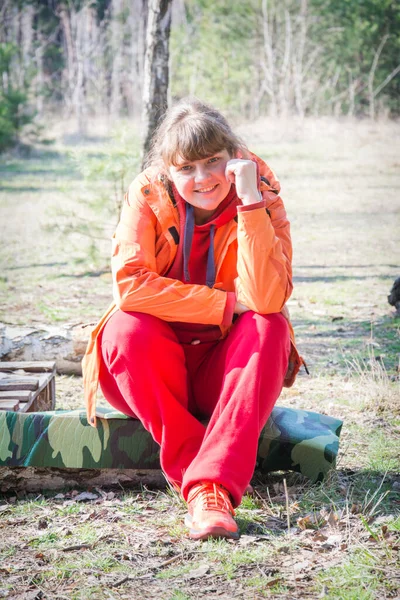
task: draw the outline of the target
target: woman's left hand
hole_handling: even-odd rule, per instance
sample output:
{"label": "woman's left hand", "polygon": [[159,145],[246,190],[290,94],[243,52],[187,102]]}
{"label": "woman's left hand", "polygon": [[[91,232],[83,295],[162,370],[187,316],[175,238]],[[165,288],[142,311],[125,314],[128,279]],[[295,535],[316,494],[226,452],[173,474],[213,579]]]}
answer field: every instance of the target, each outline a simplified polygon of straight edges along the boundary
{"label": "woman's left hand", "polygon": [[239,197],[244,205],[249,205],[258,202],[263,199],[258,189],[257,172],[257,167],[255,162],[251,160],[241,159],[236,158],[228,161],[225,170],[225,174],[228,181],[235,184],[238,197]]}

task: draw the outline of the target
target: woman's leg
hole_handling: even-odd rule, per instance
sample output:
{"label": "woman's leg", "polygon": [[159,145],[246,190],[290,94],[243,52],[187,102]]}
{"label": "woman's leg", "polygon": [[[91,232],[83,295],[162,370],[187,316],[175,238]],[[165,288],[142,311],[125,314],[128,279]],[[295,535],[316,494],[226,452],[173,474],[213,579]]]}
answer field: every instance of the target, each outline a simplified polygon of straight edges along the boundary
{"label": "woman's leg", "polygon": [[287,367],[290,348],[289,329],[285,319],[281,314],[261,315],[249,311],[239,317],[228,336],[211,350],[196,373],[192,383],[193,392],[200,412],[211,416],[201,448],[184,475],[182,493],[186,500],[190,487],[201,481],[211,481],[223,485],[231,494],[234,505],[240,504],[243,493],[253,474],[256,460],[259,436],[281,391]]}
{"label": "woman's leg", "polygon": [[181,485],[183,474],[198,452],[204,436],[205,428],[188,410],[188,379],[183,350],[170,326],[165,322],[153,316],[142,313],[117,311],[110,319],[103,330],[101,343],[103,362],[100,374],[100,384],[106,398],[112,406],[124,413],[138,418],[160,446],[160,459],[161,467],[170,481]]}

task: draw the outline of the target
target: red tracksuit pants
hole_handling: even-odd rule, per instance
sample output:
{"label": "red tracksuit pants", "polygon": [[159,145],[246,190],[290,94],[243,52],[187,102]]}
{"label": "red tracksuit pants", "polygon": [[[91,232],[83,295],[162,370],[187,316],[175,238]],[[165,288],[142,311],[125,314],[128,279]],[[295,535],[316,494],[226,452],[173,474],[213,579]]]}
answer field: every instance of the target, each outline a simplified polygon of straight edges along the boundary
{"label": "red tracksuit pants", "polygon": [[[123,413],[138,418],[160,446],[160,459],[161,467],[169,480],[181,487],[182,495],[186,499],[191,486],[200,481],[210,481],[220,483],[231,493],[234,506],[239,505],[243,494],[252,477],[256,461],[259,436],[281,391],[288,363],[290,345],[288,324],[281,314],[261,315],[250,311],[239,316],[226,339],[196,344],[181,344],[171,326],[159,318],[143,313],[117,311],[107,323],[102,334],[102,364],[100,374],[100,384],[105,397],[114,408]],[[204,417],[209,419],[208,425],[201,422]]]}

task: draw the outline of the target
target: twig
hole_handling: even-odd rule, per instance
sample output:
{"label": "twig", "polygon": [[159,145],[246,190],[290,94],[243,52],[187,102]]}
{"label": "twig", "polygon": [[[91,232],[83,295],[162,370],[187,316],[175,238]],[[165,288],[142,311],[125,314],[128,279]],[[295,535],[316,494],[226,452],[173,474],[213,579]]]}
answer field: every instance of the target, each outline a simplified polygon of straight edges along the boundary
{"label": "twig", "polygon": [[82,544],[73,545],[62,548],[60,549],[64,552],[67,552],[76,550],[85,549],[93,549],[98,543],[107,539],[109,539],[113,540],[113,537],[109,535],[104,535],[99,537],[96,541],[91,544],[84,543]]}
{"label": "twig", "polygon": [[138,578],[138,576],[153,570],[161,569],[185,557],[186,556],[190,556],[194,554],[204,554],[204,550],[200,550],[198,551],[194,551],[184,552],[180,554],[174,556],[168,559],[157,565],[146,567],[138,571],[133,575],[129,575],[114,583],[109,584],[109,587],[118,587],[130,580],[134,580]]}
{"label": "twig", "polygon": [[93,549],[93,548],[95,544],[76,544],[78,545],[73,545],[60,549],[64,552],[68,552],[83,549]]}
{"label": "twig", "polygon": [[[255,489],[254,491],[256,495],[262,502],[266,510],[269,514],[270,516],[275,517],[275,515],[272,509],[268,504],[265,498],[263,498],[259,492]],[[272,505],[272,500],[269,493],[269,489],[267,487],[267,491],[270,504]]]}
{"label": "twig", "polygon": [[110,584],[110,587],[118,587],[124,583],[130,580],[136,579],[138,575],[142,574],[154,569],[160,569],[171,564],[184,557],[186,553],[182,553],[166,560],[158,565],[147,567],[138,571],[134,576],[126,576],[120,580],[114,583]]}

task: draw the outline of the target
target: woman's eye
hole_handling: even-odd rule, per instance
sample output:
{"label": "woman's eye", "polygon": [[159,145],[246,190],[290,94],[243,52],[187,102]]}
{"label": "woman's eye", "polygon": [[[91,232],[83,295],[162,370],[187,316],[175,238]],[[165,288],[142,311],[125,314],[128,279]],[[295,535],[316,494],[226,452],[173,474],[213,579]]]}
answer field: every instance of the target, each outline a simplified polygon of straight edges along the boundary
{"label": "woman's eye", "polygon": [[209,159],[209,163],[214,163],[218,161],[219,159],[219,157],[213,157]]}
{"label": "woman's eye", "polygon": [[185,165],[181,167],[180,170],[183,171],[189,171],[191,169],[191,165]]}

